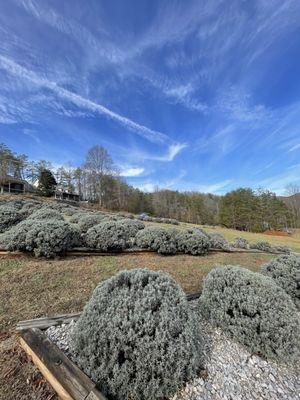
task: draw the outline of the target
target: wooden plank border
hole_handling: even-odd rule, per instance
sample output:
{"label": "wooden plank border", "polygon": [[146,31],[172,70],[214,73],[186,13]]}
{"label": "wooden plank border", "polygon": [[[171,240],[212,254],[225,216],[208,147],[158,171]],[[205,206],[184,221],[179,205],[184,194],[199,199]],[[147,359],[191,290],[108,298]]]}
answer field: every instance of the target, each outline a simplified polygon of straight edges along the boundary
{"label": "wooden plank border", "polygon": [[35,328],[30,328],[20,333],[20,343],[25,352],[29,355],[34,363],[62,400],[107,400],[105,396],[96,388],[94,383],[39,329]]}
{"label": "wooden plank border", "polygon": [[[175,254],[169,255],[162,255],[153,250],[142,250],[144,249],[136,250],[126,250],[119,252],[103,252],[92,249],[75,248],[60,256],[63,257],[73,257],[96,256],[104,257],[111,256],[118,256],[137,255],[141,255],[150,254],[154,256],[163,257],[172,257],[178,255],[185,255],[185,253],[179,252]],[[288,253],[278,252],[279,251],[268,252],[260,250],[254,249],[237,249],[231,250],[217,249],[211,248],[208,254],[213,253],[255,253],[266,254],[283,255]],[[23,257],[21,256],[33,257],[32,253],[20,251],[9,251],[0,249],[0,256],[6,256]],[[291,254],[299,255],[299,253],[291,252]],[[200,255],[193,257],[201,257]]]}

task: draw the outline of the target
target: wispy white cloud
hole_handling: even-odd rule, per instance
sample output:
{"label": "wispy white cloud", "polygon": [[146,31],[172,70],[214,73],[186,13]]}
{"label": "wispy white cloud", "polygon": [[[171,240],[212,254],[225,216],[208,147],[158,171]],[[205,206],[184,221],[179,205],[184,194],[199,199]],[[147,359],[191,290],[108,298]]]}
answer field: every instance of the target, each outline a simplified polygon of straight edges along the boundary
{"label": "wispy white cloud", "polygon": [[164,180],[160,180],[152,181],[148,180],[148,181],[137,184],[134,186],[145,192],[152,192],[156,190],[157,189],[171,189],[176,188],[181,185],[180,184],[182,180],[186,175],[186,171],[180,171],[180,173],[172,179]]}
{"label": "wispy white cloud", "polygon": [[41,140],[35,131],[32,129],[25,128],[23,131],[24,134],[32,139],[38,144],[42,143],[41,142]]}
{"label": "wispy white cloud", "polygon": [[120,175],[126,177],[135,177],[140,175],[144,172],[144,168],[140,167],[126,167],[128,168],[121,169]]}
{"label": "wispy white cloud", "polygon": [[228,188],[229,185],[233,183],[233,180],[232,179],[228,179],[226,180],[212,184],[206,185],[199,185],[197,190],[203,193],[209,193],[216,194],[223,193],[226,188]]}
{"label": "wispy white cloud", "polygon": [[112,111],[100,104],[94,102],[59,86],[55,83],[39,76],[33,71],[24,68],[7,57],[0,56],[0,68],[17,77],[31,82],[35,85],[48,89],[56,93],[59,97],[69,101],[77,106],[105,116],[110,119],[116,121],[128,129],[148,140],[157,143],[170,143],[171,139],[165,134],[148,128]]}
{"label": "wispy white cloud", "polygon": [[251,104],[252,100],[250,94],[236,87],[231,87],[230,89],[226,89],[217,102],[216,109],[224,114],[228,114],[231,119],[237,122],[255,122],[264,121],[272,115],[271,111],[267,109],[264,105],[260,104]]}
{"label": "wispy white cloud", "polygon": [[173,161],[176,156],[185,148],[187,147],[187,144],[183,144],[177,143],[176,144],[172,144],[170,145],[166,154],[162,156],[152,157],[153,160],[162,161]]}
{"label": "wispy white cloud", "polygon": [[189,146],[185,143],[176,143],[168,146],[168,149],[166,153],[162,155],[159,155],[147,153],[143,151],[137,150],[132,150],[130,154],[130,157],[134,159],[136,158],[140,160],[147,160],[165,162],[169,162],[173,161],[178,154],[183,150]]}
{"label": "wispy white cloud", "polygon": [[281,173],[263,180],[258,183],[258,186],[262,187],[266,187],[271,190],[278,194],[284,194],[286,189],[287,185],[292,184],[290,183],[300,184],[300,164],[295,164],[287,168]]}
{"label": "wispy white cloud", "polygon": [[290,152],[300,149],[300,143],[298,143],[294,145],[287,151]]}

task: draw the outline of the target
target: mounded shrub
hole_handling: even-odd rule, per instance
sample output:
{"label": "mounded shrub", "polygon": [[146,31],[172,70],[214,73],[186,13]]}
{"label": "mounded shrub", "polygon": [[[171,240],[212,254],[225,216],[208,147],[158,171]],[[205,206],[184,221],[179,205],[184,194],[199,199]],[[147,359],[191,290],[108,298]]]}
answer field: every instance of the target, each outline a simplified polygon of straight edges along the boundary
{"label": "mounded shrub", "polygon": [[213,234],[209,234],[211,248],[218,249],[226,250],[230,250],[231,248],[230,244],[229,243],[224,237],[224,236],[218,233],[211,233]]}
{"label": "mounded shrub", "polygon": [[51,220],[64,221],[64,219],[62,215],[57,211],[50,208],[42,208],[32,213],[28,218],[28,219],[33,220],[44,220],[46,221]]}
{"label": "mounded shrub", "polygon": [[133,238],[136,236],[137,232],[145,228],[145,227],[144,223],[138,220],[126,219],[122,219],[118,221],[118,223],[123,225],[127,232],[129,238]]}
{"label": "mounded shrub", "polygon": [[266,241],[259,241],[255,243],[252,243],[250,246],[250,248],[255,249],[266,252],[273,252],[274,250],[274,249],[270,243]]}
{"label": "mounded shrub", "polygon": [[289,254],[291,253],[291,249],[287,246],[283,245],[277,245],[273,246],[273,249],[278,252],[281,253]]}
{"label": "mounded shrub", "polygon": [[172,278],[163,273],[139,269],[141,270],[124,271],[98,285],[75,326],[72,336],[72,347],[76,355],[77,362],[83,370],[98,386],[105,395],[117,400],[129,399],[134,400],[151,400],[167,398],[171,397],[186,381],[195,377],[202,363],[202,350],[203,342],[192,312],[187,302],[184,292]]}
{"label": "mounded shrub", "polygon": [[236,248],[245,249],[249,249],[250,247],[249,241],[247,239],[240,237],[236,237],[233,243],[232,244],[233,247]]}
{"label": "mounded shrub", "polygon": [[42,256],[50,258],[63,253],[75,245],[78,239],[78,232],[71,225],[66,222],[54,219],[52,219],[45,221],[39,221],[39,223],[34,225],[26,234],[25,242],[27,251],[33,251],[37,257]]}
{"label": "mounded shrub", "polygon": [[125,212],[118,212],[117,215],[124,218],[129,219],[134,219],[135,217],[133,214]]}
{"label": "mounded shrub", "polygon": [[208,253],[210,246],[210,242],[207,236],[197,229],[188,229],[184,230],[179,230],[176,235],[177,244],[177,248],[179,252],[183,252],[187,254],[198,255],[204,255]]}
{"label": "mounded shrub", "polygon": [[76,212],[70,217],[69,222],[72,223],[76,224],[80,221],[79,220],[86,216],[91,215],[91,214],[85,211],[80,211]]}
{"label": "mounded shrub", "polygon": [[251,352],[260,354],[264,356],[285,361],[299,358],[300,324],[296,308],[291,299],[283,289],[276,285],[272,279],[236,266],[226,266],[214,269],[209,273],[204,282],[200,303],[203,308],[207,311],[213,323],[220,327],[235,339],[248,347]]}
{"label": "mounded shrub", "polygon": [[127,231],[125,226],[117,221],[105,221],[89,229],[86,234],[85,239],[86,243],[88,247],[98,249],[104,251],[121,251],[129,247],[130,247],[130,238]]}
{"label": "mounded shrub", "polygon": [[21,213],[15,208],[8,205],[2,205],[0,208],[0,233],[1,233],[7,230],[12,226],[17,223],[20,222],[23,217]]}
{"label": "mounded shrub", "polygon": [[1,236],[0,242],[3,247],[7,250],[12,251],[20,250],[21,251],[26,251],[26,236],[28,231],[33,228],[34,222],[35,221],[27,219],[14,226],[3,234]]}
{"label": "mounded shrub", "polygon": [[20,208],[20,213],[21,213],[26,217],[27,217],[42,207],[42,204],[39,202],[32,200],[27,200],[29,201],[25,201],[21,209]]}
{"label": "mounded shrub", "polygon": [[156,251],[161,254],[176,254],[177,250],[177,231],[174,229],[168,229],[161,227],[152,226],[148,226],[138,232],[135,238],[135,242],[138,247],[144,249],[150,249]]}
{"label": "mounded shrub", "polygon": [[287,294],[290,295],[296,306],[300,311],[300,257],[292,255],[284,255],[279,257],[272,260],[261,267],[261,273],[273,279],[277,285],[284,289]]}
{"label": "mounded shrub", "polygon": [[85,233],[86,232],[92,227],[101,223],[104,217],[103,215],[99,214],[86,214],[88,215],[84,215],[79,219],[78,224],[80,230]]}
{"label": "mounded shrub", "polygon": [[63,212],[66,216],[70,216],[70,217],[77,213],[79,211],[74,207],[68,207],[67,209],[63,210]]}

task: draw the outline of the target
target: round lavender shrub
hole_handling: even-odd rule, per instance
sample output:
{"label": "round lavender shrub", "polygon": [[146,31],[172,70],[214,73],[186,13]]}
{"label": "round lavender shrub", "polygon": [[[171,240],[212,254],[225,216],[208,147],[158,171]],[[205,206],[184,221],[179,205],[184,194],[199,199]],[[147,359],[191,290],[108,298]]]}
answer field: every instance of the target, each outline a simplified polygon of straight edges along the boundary
{"label": "round lavender shrub", "polygon": [[79,220],[78,222],[78,226],[81,231],[85,233],[86,232],[92,227],[101,223],[104,217],[103,215],[99,214],[92,214],[83,215]]}
{"label": "round lavender shrub", "polygon": [[166,255],[171,254],[176,254],[177,250],[177,238],[176,240],[177,232],[175,229],[168,229],[161,227],[152,226],[148,226],[138,232],[135,238],[135,242],[138,247],[144,249],[150,249],[158,252],[158,253]]}
{"label": "round lavender shrub", "polygon": [[145,227],[144,223],[138,220],[130,219],[122,219],[118,221],[118,223],[124,226],[130,238],[134,238],[139,231],[145,228]]}
{"label": "round lavender shrub", "polygon": [[129,247],[130,247],[130,238],[126,230],[125,226],[117,221],[105,221],[89,229],[85,237],[85,240],[88,247],[98,249],[104,251],[121,251]]}
{"label": "round lavender shrub", "polygon": [[238,341],[247,346],[252,353],[257,353],[266,357],[275,358],[284,362],[298,360],[300,352],[300,323],[297,310],[290,297],[284,290],[274,283],[272,279],[237,266],[224,266],[212,270],[207,276],[204,282],[202,294],[200,300],[201,307],[207,312],[212,322]]}
{"label": "round lavender shrub", "polygon": [[232,248],[231,247],[229,243],[224,237],[224,236],[218,233],[211,233],[213,234],[209,234],[211,248],[216,249],[221,249],[227,251],[228,251]]}
{"label": "round lavender shrub", "polygon": [[61,213],[51,208],[45,208],[47,207],[43,208],[42,208],[32,213],[27,219],[30,220],[44,220],[46,221],[51,220],[64,221],[64,219]]}
{"label": "round lavender shrub", "polygon": [[178,231],[176,235],[177,247],[179,252],[183,252],[187,254],[198,255],[204,255],[208,253],[210,246],[210,242],[208,237],[199,230],[195,228],[195,229],[191,228],[193,229],[189,229]]}
{"label": "round lavender shrub", "polygon": [[77,363],[82,369],[97,385],[104,394],[110,398],[117,400],[129,399],[134,400],[152,400],[169,398],[189,380],[195,377],[202,364],[202,354],[203,342],[193,314],[188,304],[184,293],[175,281],[169,276],[160,272],[139,269],[128,271],[124,271],[98,285],[75,326],[72,336],[72,346],[77,358]]}
{"label": "round lavender shrub", "polygon": [[252,243],[250,246],[251,249],[255,249],[266,252],[273,252],[274,250],[274,249],[270,243],[266,241],[259,241],[255,243]]}
{"label": "round lavender shrub", "polygon": [[249,241],[247,239],[240,237],[236,237],[232,245],[235,248],[245,249],[249,249],[250,247]]}
{"label": "round lavender shrub", "polygon": [[273,279],[277,285],[284,289],[286,293],[290,295],[296,306],[300,311],[300,257],[292,255],[284,255],[279,257],[272,260],[261,267],[261,273]]}
{"label": "round lavender shrub", "polygon": [[0,207],[0,233],[1,233],[7,230],[12,226],[16,224],[21,221],[23,217],[21,213],[17,210],[17,208],[7,205],[3,205],[1,206]]}
{"label": "round lavender shrub", "polygon": [[77,240],[78,232],[72,228],[72,226],[66,222],[54,219],[51,219],[47,221],[40,221],[31,228],[26,234],[25,242],[27,251],[32,251],[38,257],[42,256],[48,258],[65,253],[69,249],[73,247]]}
{"label": "round lavender shrub", "polygon": [[12,251],[20,250],[18,251],[26,251],[26,235],[29,230],[33,228],[34,222],[35,221],[27,219],[14,226],[3,234],[1,236],[0,241],[1,245],[7,250]]}

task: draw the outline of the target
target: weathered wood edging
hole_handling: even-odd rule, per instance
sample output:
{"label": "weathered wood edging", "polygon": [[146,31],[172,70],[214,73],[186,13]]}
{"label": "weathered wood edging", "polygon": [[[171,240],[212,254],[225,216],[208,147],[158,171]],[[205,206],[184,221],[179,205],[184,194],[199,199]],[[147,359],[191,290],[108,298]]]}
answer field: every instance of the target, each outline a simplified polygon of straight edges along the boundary
{"label": "weathered wood edging", "polygon": [[94,383],[39,329],[35,328],[31,328],[20,332],[20,343],[25,352],[30,356],[33,362],[37,367],[45,378],[57,393],[60,399],[65,400],[107,400],[105,396],[96,388]]}
{"label": "weathered wood edging", "polygon": [[[102,252],[98,250],[94,249],[82,248],[75,248],[71,250],[66,252],[62,257],[73,257],[96,256],[115,256],[138,255],[143,255],[148,254],[167,257],[170,257],[178,255],[187,255],[187,254],[180,252],[170,255],[162,255],[158,253],[154,250],[144,250],[146,249],[135,250],[127,249],[123,251],[119,252]],[[254,249],[236,249],[232,250],[214,249],[210,249],[208,254],[211,253],[252,253],[267,254],[282,255],[287,253],[279,252],[268,252],[260,250]],[[16,251],[0,250],[0,256],[12,256],[16,257],[27,256],[32,256],[30,252]],[[295,252],[291,252],[291,254],[299,255],[299,253]],[[202,258],[202,255],[197,256]]]}

